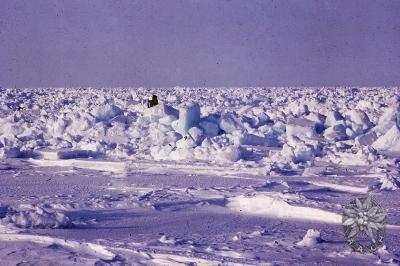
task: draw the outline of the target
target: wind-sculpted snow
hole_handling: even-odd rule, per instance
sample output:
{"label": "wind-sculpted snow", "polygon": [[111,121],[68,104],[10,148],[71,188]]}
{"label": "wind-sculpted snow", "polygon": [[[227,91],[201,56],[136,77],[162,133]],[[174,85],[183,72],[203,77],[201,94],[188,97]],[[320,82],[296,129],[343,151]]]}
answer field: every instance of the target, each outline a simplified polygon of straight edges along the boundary
{"label": "wind-sculpted snow", "polygon": [[292,219],[305,220],[320,221],[328,223],[340,223],[341,219],[340,215],[317,209],[290,205],[284,195],[275,194],[271,195],[261,193],[249,196],[242,196],[235,197],[229,200],[228,207],[236,211],[245,212],[256,215],[262,215],[280,218],[281,219]]}

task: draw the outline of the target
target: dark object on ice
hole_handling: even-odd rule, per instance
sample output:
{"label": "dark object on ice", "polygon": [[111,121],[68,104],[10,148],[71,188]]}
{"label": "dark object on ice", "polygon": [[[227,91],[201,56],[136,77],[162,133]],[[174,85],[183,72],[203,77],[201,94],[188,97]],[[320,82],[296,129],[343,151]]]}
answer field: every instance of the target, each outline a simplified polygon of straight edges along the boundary
{"label": "dark object on ice", "polygon": [[158,105],[158,100],[156,95],[152,95],[152,99],[149,99],[148,102],[147,107],[150,108],[154,106]]}

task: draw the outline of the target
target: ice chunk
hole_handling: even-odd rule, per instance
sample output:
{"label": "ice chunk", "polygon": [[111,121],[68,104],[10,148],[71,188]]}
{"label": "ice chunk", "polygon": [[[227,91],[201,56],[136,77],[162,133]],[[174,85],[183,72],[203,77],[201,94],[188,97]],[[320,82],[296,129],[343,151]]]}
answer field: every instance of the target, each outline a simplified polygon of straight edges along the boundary
{"label": "ice chunk", "polygon": [[175,118],[175,119],[178,117],[179,113],[176,109],[164,103],[159,103],[159,104],[150,108],[147,108],[144,113],[146,117],[151,117],[152,120],[157,120],[164,117],[169,116],[171,116]]}
{"label": "ice chunk", "polygon": [[177,241],[172,237],[167,237],[166,235],[162,235],[159,239],[160,242],[166,244],[176,244]]}
{"label": "ice chunk", "polygon": [[316,137],[316,123],[307,119],[303,118],[292,118],[288,120],[288,124],[286,126],[286,132],[287,136],[295,136],[301,138],[311,138]]}
{"label": "ice chunk", "polygon": [[110,122],[111,125],[122,124],[126,124],[127,122],[127,117],[122,114],[118,115],[111,119]]}
{"label": "ice chunk", "polygon": [[188,132],[191,137],[197,145],[200,145],[201,143],[204,139],[205,138],[203,130],[197,127],[191,127]]}
{"label": "ice chunk", "polygon": [[57,121],[51,120],[50,120],[48,124],[47,129],[48,134],[52,136],[53,137],[57,137],[62,136],[66,128],[69,124],[69,121],[64,118],[61,117],[56,120]]}
{"label": "ice chunk", "polygon": [[215,123],[210,121],[202,120],[199,125],[203,130],[206,136],[211,137],[217,136],[220,130],[218,124]]}
{"label": "ice chunk", "polygon": [[107,122],[118,115],[124,114],[123,113],[123,111],[118,107],[112,104],[103,104],[105,105],[101,105],[94,107],[91,113],[96,119],[98,121],[103,121]]}
{"label": "ice chunk", "polygon": [[171,144],[176,142],[177,141],[182,138],[182,135],[176,132],[172,131],[166,133],[166,141],[168,141],[168,143],[172,143]]}
{"label": "ice chunk", "polygon": [[339,111],[335,110],[331,111],[326,114],[325,125],[325,126],[329,127],[334,125],[338,123],[338,121],[344,120],[344,119],[342,115]]}
{"label": "ice chunk", "polygon": [[171,125],[172,122],[177,120],[178,116],[171,115],[167,115],[165,116],[161,118],[160,118],[158,122],[161,124],[167,125]]}
{"label": "ice chunk", "polygon": [[104,139],[105,138],[108,127],[104,122],[99,122],[94,125],[94,126],[90,128],[86,131],[86,135],[99,141]]}
{"label": "ice chunk", "polygon": [[215,159],[216,161],[225,162],[235,162],[239,160],[241,156],[240,150],[239,150],[237,146],[231,146],[228,146],[217,151],[216,157]]}
{"label": "ice chunk", "polygon": [[148,129],[146,136],[141,136],[139,136],[143,138],[144,137],[145,143],[147,143],[148,146],[150,144],[148,142],[150,141],[152,145],[163,145],[165,142],[165,140],[167,132],[160,129],[159,126],[160,124],[153,123]]}
{"label": "ice chunk", "polygon": [[276,155],[280,155],[283,159],[283,160],[287,162],[291,162],[295,160],[294,149],[294,148],[285,143],[282,148],[281,152],[278,154]]}
{"label": "ice chunk", "polygon": [[46,208],[29,204],[21,205],[17,210],[9,208],[5,216],[2,220],[2,222],[13,224],[18,227],[23,228],[63,228],[67,227],[71,225],[70,219],[63,213],[59,211],[56,211],[50,208]]}
{"label": "ice chunk", "polygon": [[[102,147],[101,143],[97,141],[90,141],[86,142],[84,141],[80,141],[77,146],[77,148],[81,150],[85,150],[90,151],[94,153],[101,153]],[[94,157],[95,154],[91,154],[90,158],[91,157]]]}
{"label": "ice chunk", "polygon": [[336,124],[328,128],[324,131],[324,137],[329,140],[338,141],[347,139],[348,136],[346,134],[346,127],[343,125],[345,124]]}
{"label": "ice chunk", "polygon": [[232,133],[235,131],[243,131],[244,129],[243,125],[238,116],[234,113],[227,113],[222,116],[220,120],[219,127],[227,133]]}
{"label": "ice chunk", "polygon": [[400,182],[393,176],[386,173],[386,175],[382,178],[380,180],[380,189],[383,190],[398,190],[400,187]]}
{"label": "ice chunk", "polygon": [[327,117],[317,112],[312,112],[310,113],[306,116],[304,117],[307,119],[323,125],[325,122],[326,118]]}
{"label": "ice chunk", "polygon": [[313,161],[316,156],[316,149],[313,145],[307,144],[303,141],[296,137],[295,137],[288,139],[288,142],[283,145],[281,152],[275,155],[279,161],[283,159],[283,162],[290,163],[303,163],[311,161]]}
{"label": "ice chunk", "polygon": [[348,127],[346,129],[346,134],[349,139],[354,139],[357,135],[353,130],[352,128]]}
{"label": "ice chunk", "polygon": [[389,173],[385,172],[381,178],[379,180],[369,187],[369,191],[377,189],[379,190],[392,191],[399,190],[400,188],[400,181],[391,173]]}
{"label": "ice chunk", "polygon": [[263,145],[270,147],[277,147],[281,145],[277,139],[271,138],[261,137],[253,134],[245,133],[246,134],[242,135],[239,141],[240,144],[243,145],[249,145],[258,146],[256,145],[265,146]]}
{"label": "ice chunk", "polygon": [[315,153],[314,148],[310,145],[303,143],[298,143],[295,147],[293,151],[294,155],[294,162],[297,163],[302,163],[310,161],[313,161],[315,157]]}
{"label": "ice chunk", "polygon": [[171,125],[159,123],[157,126],[157,128],[161,131],[165,133],[168,132],[173,131],[173,129]]}
{"label": "ice chunk", "polygon": [[288,109],[290,113],[297,117],[301,117],[300,116],[309,114],[309,110],[307,105],[303,104],[299,104],[298,102],[293,102],[288,105]]}
{"label": "ice chunk", "polygon": [[398,117],[400,116],[400,106],[394,105],[396,106],[391,106],[385,110],[385,111],[381,117],[379,118],[377,126],[373,129],[376,131],[382,134],[386,133],[389,130],[400,121]]}
{"label": "ice chunk", "polygon": [[366,162],[371,163],[377,160],[377,153],[375,149],[370,146],[363,146],[361,149],[360,148],[356,154],[356,156],[360,162]]}
{"label": "ice chunk", "polygon": [[191,136],[186,135],[175,143],[177,148],[186,149],[193,148],[197,146],[195,142],[192,138]]}
{"label": "ice chunk", "polygon": [[375,105],[373,101],[365,100],[361,100],[357,103],[356,108],[357,109],[364,110],[371,109],[375,108]]}
{"label": "ice chunk", "polygon": [[121,144],[128,143],[128,136],[125,129],[126,129],[126,125],[121,123],[116,123],[111,127],[106,129],[106,133],[103,139],[105,141],[108,143],[112,143]]}
{"label": "ice chunk", "polygon": [[200,108],[198,104],[196,103],[191,103],[183,107],[182,106],[179,110],[179,119],[177,123],[176,128],[179,133],[183,135],[187,134],[187,133],[190,128],[198,125],[200,121]]}
{"label": "ice chunk", "polygon": [[372,145],[373,148],[378,151],[379,151],[400,152],[400,131],[397,125],[393,125],[391,129],[385,134],[377,139]]}
{"label": "ice chunk", "polygon": [[0,119],[0,135],[7,138],[12,136],[13,137],[24,133],[24,127],[23,123],[19,122],[14,122],[9,119]]}
{"label": "ice chunk", "polygon": [[173,147],[169,145],[167,145],[163,147],[157,146],[152,146],[150,149],[150,153],[152,157],[156,160],[165,160],[172,159],[171,157],[170,159],[170,154],[173,149]]}
{"label": "ice chunk", "polygon": [[321,235],[319,231],[314,229],[309,229],[306,234],[301,241],[300,241],[295,245],[308,247],[316,245],[318,243],[322,242]]}
{"label": "ice chunk", "polygon": [[84,113],[76,113],[70,116],[69,119],[69,124],[67,128],[66,127],[66,132],[70,133],[72,135],[82,135],[85,133],[82,131],[85,131],[94,126],[96,118],[91,115],[91,114],[83,112]]}
{"label": "ice chunk", "polygon": [[355,143],[361,146],[365,146],[372,145],[377,139],[378,138],[376,133],[374,131],[370,131],[366,133],[358,136],[355,139]]}
{"label": "ice chunk", "polygon": [[358,110],[350,110],[350,111],[346,113],[346,120],[349,120],[352,124],[353,131],[357,131],[355,126],[357,126],[361,127],[362,131],[364,132],[373,126],[373,124],[370,120],[368,116],[364,111]]}
{"label": "ice chunk", "polygon": [[282,121],[277,121],[273,124],[272,129],[274,137],[275,136],[280,136],[284,134],[286,130],[286,124]]}

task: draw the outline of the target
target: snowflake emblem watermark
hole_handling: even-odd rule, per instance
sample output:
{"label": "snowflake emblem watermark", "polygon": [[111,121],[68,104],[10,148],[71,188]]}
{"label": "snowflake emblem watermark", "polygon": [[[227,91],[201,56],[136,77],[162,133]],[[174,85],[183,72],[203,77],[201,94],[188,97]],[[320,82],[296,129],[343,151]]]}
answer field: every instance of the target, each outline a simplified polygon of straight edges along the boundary
{"label": "snowflake emblem watermark", "polygon": [[362,253],[370,253],[374,252],[383,245],[384,240],[385,228],[384,221],[386,217],[386,214],[382,207],[369,195],[366,197],[353,199],[343,210],[342,223],[343,225],[344,235],[348,243],[353,250]]}

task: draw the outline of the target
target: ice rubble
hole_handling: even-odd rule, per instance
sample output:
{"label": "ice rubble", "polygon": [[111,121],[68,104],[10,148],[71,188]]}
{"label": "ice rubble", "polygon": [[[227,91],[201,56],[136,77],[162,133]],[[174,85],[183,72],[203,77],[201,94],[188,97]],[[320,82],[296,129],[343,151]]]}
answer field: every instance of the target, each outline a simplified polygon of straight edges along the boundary
{"label": "ice rubble", "polygon": [[[136,111],[123,110],[123,106],[127,107],[127,104],[116,106],[116,100],[101,94],[96,100],[87,99],[71,108],[64,106],[55,112],[48,112],[44,110],[38,113],[39,119],[26,124],[24,117],[10,121],[10,116],[5,118],[0,129],[2,154],[3,157],[22,157],[21,152],[29,149],[34,150],[37,156],[43,156],[43,148],[59,150],[56,159],[83,158],[105,156],[126,158],[133,154],[141,157],[162,160],[210,160],[222,162],[232,162],[240,159],[240,145],[261,145],[267,143],[266,138],[262,135],[249,134],[238,115],[228,112],[222,115],[218,113],[211,114],[201,117],[200,104],[193,102],[182,101],[183,103],[175,108],[163,102],[151,109],[130,108]],[[249,123],[261,125],[265,115],[261,115],[260,118],[255,118]],[[40,143],[28,145],[26,136],[30,136]],[[35,127],[40,133],[33,137],[31,127]]]}
{"label": "ice rubble", "polygon": [[400,182],[397,177],[394,173],[387,172],[386,170],[382,169],[380,169],[384,172],[382,176],[374,183],[370,186],[369,185],[369,189],[370,191],[377,190],[392,191],[399,190],[400,188]]}
{"label": "ice rubble", "polygon": [[[164,160],[195,160],[229,163],[256,157],[247,155],[257,149],[277,147],[279,152],[266,152],[259,157],[259,162],[290,164],[311,164],[318,158],[329,158],[340,151],[364,158],[368,164],[380,158],[376,155],[388,152],[400,152],[400,133],[398,122],[399,107],[397,101],[388,102],[377,89],[351,90],[347,88],[332,88],[325,90],[308,89],[296,90],[290,88],[215,89],[211,91],[205,88],[193,89],[186,88],[154,89],[151,93],[145,89],[60,89],[51,91],[43,89],[27,90],[1,89],[0,138],[0,154],[3,158],[18,157],[45,157],[44,150],[56,150],[56,159],[107,157],[127,159],[132,158]],[[143,101],[152,93],[159,95],[160,104],[147,109]],[[393,89],[388,97],[394,96],[398,91]]]}
{"label": "ice rubble", "polygon": [[296,243],[297,246],[308,247],[313,246],[321,242],[322,242],[321,235],[319,231],[314,229],[309,229],[306,234],[301,241],[300,241]]}
{"label": "ice rubble", "polygon": [[400,187],[400,183],[394,176],[387,174],[385,174],[379,181],[379,186],[380,190],[398,190]]}
{"label": "ice rubble", "polygon": [[399,127],[396,122],[384,135],[383,135],[376,140],[376,141],[372,143],[372,147],[377,150],[384,151],[395,152],[399,152],[400,150],[400,131]]}
{"label": "ice rubble", "polygon": [[63,228],[71,226],[71,222],[69,218],[63,213],[59,211],[53,209],[48,206],[41,206],[29,204],[22,204],[15,209],[7,206],[0,206],[0,218],[1,223],[6,224],[11,224],[17,227],[22,228]]}

